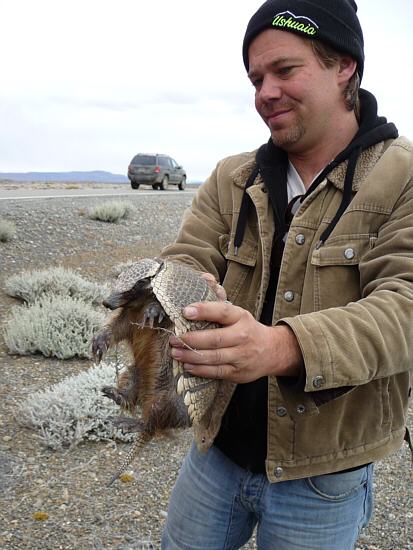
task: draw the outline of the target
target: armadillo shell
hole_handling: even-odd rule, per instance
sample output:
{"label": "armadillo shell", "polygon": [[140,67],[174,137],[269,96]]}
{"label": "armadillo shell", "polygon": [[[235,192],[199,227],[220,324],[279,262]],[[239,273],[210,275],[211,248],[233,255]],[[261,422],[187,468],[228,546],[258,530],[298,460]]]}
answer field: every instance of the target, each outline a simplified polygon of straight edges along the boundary
{"label": "armadillo shell", "polygon": [[[218,325],[207,322],[192,322],[186,319],[182,313],[183,308],[192,303],[202,301],[217,301],[218,297],[205,280],[200,277],[200,273],[185,265],[166,260],[162,267],[152,279],[152,288],[153,292],[173,324],[175,334],[179,337],[191,330],[202,330],[206,328],[216,328]],[[219,381],[211,379],[197,377],[184,372],[182,365],[179,361],[173,360],[173,370],[177,393],[183,396],[183,401],[186,407],[192,424],[198,424],[209,410],[213,402],[218,389]]]}
{"label": "armadillo shell", "polygon": [[121,272],[116,282],[116,293],[126,292],[132,289],[135,285],[137,281],[148,278],[153,278],[159,270],[163,264],[162,260],[146,258],[131,264],[128,268]]}
{"label": "armadillo shell", "polygon": [[[183,317],[182,310],[184,307],[194,302],[203,301],[218,301],[217,295],[212,290],[206,281],[200,277],[200,273],[196,271],[188,266],[170,261],[165,261],[162,267],[152,279],[152,290],[158,300],[173,323],[183,327],[184,333],[191,329],[192,323]],[[202,323],[197,327],[201,330],[207,323]]]}

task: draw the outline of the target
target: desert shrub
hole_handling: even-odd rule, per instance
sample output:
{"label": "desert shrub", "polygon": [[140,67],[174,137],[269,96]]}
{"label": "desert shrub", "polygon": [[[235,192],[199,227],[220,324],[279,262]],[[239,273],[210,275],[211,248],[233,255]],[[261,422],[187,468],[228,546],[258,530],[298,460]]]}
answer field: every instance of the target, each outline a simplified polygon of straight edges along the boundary
{"label": "desert shrub", "polygon": [[2,242],[6,242],[11,240],[14,236],[16,232],[16,228],[14,223],[6,220],[0,219],[0,241]]}
{"label": "desert shrub", "polygon": [[103,323],[104,313],[93,308],[82,300],[68,297],[56,296],[43,296],[31,306],[17,306],[12,309],[10,318],[5,328],[4,337],[5,343],[11,353],[26,355],[41,353],[48,358],[54,356],[60,359],[67,359],[75,356],[90,358],[90,344],[92,336]]}
{"label": "desert shrub", "polygon": [[6,282],[5,289],[6,293],[11,296],[19,298],[30,304],[32,304],[44,295],[59,295],[82,299],[92,303],[101,303],[102,299],[107,295],[108,289],[106,285],[98,284],[87,281],[77,273],[75,271],[61,267],[55,267],[47,270],[26,272],[10,277]]}
{"label": "desert shrub", "polygon": [[124,434],[118,429],[114,428],[108,417],[119,414],[119,407],[111,400],[102,395],[101,388],[105,385],[113,385],[115,380],[115,369],[113,364],[102,363],[80,374],[68,378],[46,389],[32,394],[17,406],[15,415],[18,422],[24,426],[38,431],[40,439],[44,445],[53,449],[59,449],[63,447],[74,446],[86,440],[93,441],[116,439],[130,441],[134,435]]}
{"label": "desert shrub", "polygon": [[127,218],[131,212],[133,208],[132,204],[130,202],[118,201],[106,201],[88,210],[88,217],[94,220],[98,220],[106,222],[111,222],[113,223],[119,221],[120,219]]}
{"label": "desert shrub", "polygon": [[64,188],[67,189],[81,189],[81,185],[76,183],[66,183],[65,185],[64,183]]}

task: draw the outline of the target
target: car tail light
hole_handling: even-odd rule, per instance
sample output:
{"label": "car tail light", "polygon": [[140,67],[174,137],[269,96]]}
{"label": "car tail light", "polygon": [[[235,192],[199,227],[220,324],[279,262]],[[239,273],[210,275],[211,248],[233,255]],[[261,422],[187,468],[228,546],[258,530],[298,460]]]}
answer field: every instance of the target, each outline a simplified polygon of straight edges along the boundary
{"label": "car tail light", "polygon": [[155,173],[160,173],[160,167],[158,166],[156,166],[154,170]]}

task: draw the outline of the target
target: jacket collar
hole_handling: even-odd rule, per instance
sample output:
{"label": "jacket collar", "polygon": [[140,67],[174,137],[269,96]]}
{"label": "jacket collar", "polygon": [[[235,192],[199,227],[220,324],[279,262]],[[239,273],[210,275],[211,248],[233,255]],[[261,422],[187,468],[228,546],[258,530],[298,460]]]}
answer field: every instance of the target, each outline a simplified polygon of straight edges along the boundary
{"label": "jacket collar", "polygon": [[[358,191],[362,182],[373,168],[381,156],[386,144],[385,142],[381,142],[363,151],[359,159],[355,173],[352,187],[354,192]],[[248,153],[248,159],[241,165],[232,171],[230,175],[235,186],[244,189],[249,176],[255,165],[256,150]],[[348,161],[346,160],[341,163],[328,174],[327,179],[338,189],[343,190],[345,174],[347,169]],[[253,185],[263,185],[263,180],[259,174]]]}
{"label": "jacket collar", "polygon": [[[368,174],[373,168],[380,158],[383,152],[385,146],[385,142],[381,142],[374,145],[362,152],[359,158],[352,183],[352,190],[356,193],[359,189],[361,184]],[[345,160],[335,168],[327,175],[327,179],[338,189],[343,190],[344,186],[344,181],[348,164],[348,160]]]}
{"label": "jacket collar", "polygon": [[[247,181],[251,173],[254,168],[256,163],[255,159],[257,150],[248,153],[248,159],[242,164],[235,169],[229,174],[232,179],[234,184],[238,187],[244,189]],[[255,180],[254,185],[261,184],[263,183],[263,180],[259,174]]]}

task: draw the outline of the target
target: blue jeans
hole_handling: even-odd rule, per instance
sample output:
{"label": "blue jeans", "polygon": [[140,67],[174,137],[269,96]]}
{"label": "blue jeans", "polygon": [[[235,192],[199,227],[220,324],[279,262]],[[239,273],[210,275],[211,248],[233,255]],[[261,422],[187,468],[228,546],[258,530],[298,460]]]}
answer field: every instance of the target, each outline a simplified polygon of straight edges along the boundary
{"label": "blue jeans", "polygon": [[353,549],[360,531],[369,521],[372,510],[372,485],[373,469],[371,465],[353,471],[269,484],[265,475],[251,473],[237,466],[214,446],[205,454],[200,454],[193,445],[185,460],[170,499],[167,520],[162,541],[162,550],[221,550],[238,549],[249,540],[256,525],[258,550],[348,550]]}

